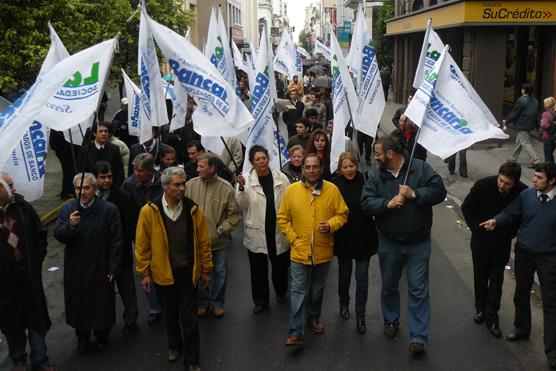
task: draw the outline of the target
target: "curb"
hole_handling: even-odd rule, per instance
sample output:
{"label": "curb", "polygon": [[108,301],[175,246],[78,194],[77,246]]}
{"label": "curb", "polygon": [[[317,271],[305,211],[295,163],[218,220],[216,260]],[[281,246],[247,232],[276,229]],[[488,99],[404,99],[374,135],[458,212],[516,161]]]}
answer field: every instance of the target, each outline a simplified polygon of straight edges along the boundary
{"label": "curb", "polygon": [[55,220],[61,208],[65,205],[67,201],[65,201],[56,207],[40,215],[40,219],[43,225],[46,226]]}

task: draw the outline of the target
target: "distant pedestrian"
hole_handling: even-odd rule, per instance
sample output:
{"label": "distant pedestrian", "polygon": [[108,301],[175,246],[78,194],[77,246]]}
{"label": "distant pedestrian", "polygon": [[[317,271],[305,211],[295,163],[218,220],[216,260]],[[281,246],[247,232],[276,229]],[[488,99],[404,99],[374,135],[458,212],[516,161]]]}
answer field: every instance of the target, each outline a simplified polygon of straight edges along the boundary
{"label": "distant pedestrian", "polygon": [[468,178],[466,153],[467,149],[463,149],[454,154],[450,156],[445,160],[448,164],[449,174],[454,176],[456,167],[456,156],[460,157],[459,158],[459,174],[461,177]]}
{"label": "distant pedestrian", "polygon": [[222,317],[225,312],[224,308],[227,279],[228,255],[232,244],[231,234],[241,220],[241,214],[235,199],[234,189],[229,182],[218,176],[216,168],[218,159],[213,153],[203,153],[197,157],[197,165],[199,176],[188,181],[185,194],[189,198],[195,202],[203,209],[210,236],[213,264],[211,286],[207,288],[199,288],[199,317],[204,315],[212,308],[214,317]]}
{"label": "distant pedestrian", "polygon": [[293,75],[293,80],[288,84],[287,89],[289,91],[293,90],[297,90],[298,92],[299,97],[302,97],[304,93],[304,90],[303,83],[299,81],[299,79],[297,75]]}
{"label": "distant pedestrian", "polygon": [[541,123],[540,125],[541,129],[541,134],[543,142],[545,162],[549,162],[554,163],[554,151],[556,148],[556,100],[552,97],[547,97],[543,102],[545,110],[542,114]]}
{"label": "distant pedestrian", "polygon": [[309,98],[305,106],[303,114],[304,117],[308,117],[307,112],[310,109],[316,110],[317,114],[317,123],[320,128],[324,128],[326,124],[326,108],[324,104],[320,100],[320,95],[317,90],[314,90],[309,93]]}
{"label": "distant pedestrian", "polygon": [[143,289],[148,292],[156,286],[162,302],[165,316],[169,350],[168,355],[168,362],[176,362],[183,352],[185,371],[199,370],[200,340],[197,314],[198,302],[198,282],[202,279],[202,285],[208,288],[211,278],[212,262],[209,233],[203,210],[194,202],[185,196],[186,178],[184,170],[178,167],[172,167],[164,170],[161,178],[164,194],[156,198],[142,208],[138,224],[136,238],[136,270],[141,275]]}
{"label": "distant pedestrian", "polygon": [[530,132],[536,127],[538,116],[538,101],[532,94],[533,87],[528,83],[523,83],[521,90],[521,96],[517,100],[514,107],[508,116],[506,117],[505,124],[513,124],[516,130],[518,131],[514,148],[511,154],[510,160],[517,161],[522,149],[524,149],[529,155],[531,163],[531,168],[533,168],[535,164],[539,163],[538,157],[530,141]]}
{"label": "distant pedestrian", "polygon": [[93,174],[85,172],[81,188],[82,174],[77,174],[74,179],[75,192],[78,198],[63,206],[58,216],[54,232],[56,239],[65,245],[64,256],[64,297],[66,320],[67,324],[75,328],[78,340],[77,351],[82,354],[88,350],[91,332],[96,336],[98,350],[105,349],[108,344],[108,335],[116,320],[115,309],[114,278],[119,273],[122,251],[122,230],[119,212],[116,206],[96,196],[97,184]]}
{"label": "distant pedestrian", "polygon": [[290,183],[293,183],[300,180],[302,175],[302,162],[304,155],[304,148],[300,145],[294,145],[288,149],[289,157],[289,161],[282,167],[282,171],[287,177]]}
{"label": "distant pedestrian", "polygon": [[[128,110],[128,98],[122,98],[121,101],[120,110],[114,116],[112,120],[112,126],[114,134],[117,137],[126,144],[128,148],[134,144],[138,143],[138,137],[129,134],[129,128],[128,119],[129,115]],[[127,164],[125,161],[124,163],[126,166]]]}
{"label": "distant pedestrian", "polygon": [[424,161],[414,158],[410,166],[408,155],[404,153],[398,141],[390,135],[376,141],[374,147],[375,159],[379,167],[372,170],[368,180],[364,187],[361,202],[362,211],[374,216],[379,236],[378,252],[382,281],[381,299],[384,322],[384,335],[390,339],[395,337],[398,330],[400,315],[400,302],[399,281],[405,267],[408,290],[408,307],[409,349],[413,354],[421,354],[428,339],[430,316],[429,287],[429,263],[431,248],[432,207],[444,200],[447,192],[440,176]]}
{"label": "distant pedestrian", "polygon": [[124,325],[124,333],[130,333],[137,329],[138,308],[135,284],[135,277],[133,267],[133,249],[132,242],[135,236],[135,230],[136,222],[133,209],[134,207],[133,202],[129,195],[113,183],[112,169],[109,163],[101,161],[95,165],[95,173],[97,184],[97,196],[113,204],[118,208],[122,229],[122,259],[119,273],[115,278],[118,291],[124,307],[123,315]]}
{"label": "distant pedestrian", "polygon": [[133,162],[138,155],[142,153],[148,153],[152,155],[156,166],[160,164],[160,156],[164,148],[171,147],[166,144],[161,142],[159,136],[159,132],[158,128],[153,128],[153,138],[150,139],[140,144],[138,143],[133,145],[128,149],[130,150],[128,168],[128,176],[132,175],[134,171]]}
{"label": "distant pedestrian", "polygon": [[292,184],[285,191],[277,217],[277,222],[291,246],[290,285],[291,305],[289,323],[289,335],[286,340],[285,346],[300,345],[304,343],[304,322],[306,321],[314,333],[321,334],[325,333],[325,327],[320,321],[322,303],[325,284],[333,254],[334,234],[347,221],[348,209],[338,189],[334,184],[322,179],[324,162],[314,153],[305,155],[303,162],[303,180]]}
{"label": "distant pedestrian", "polygon": [[392,75],[390,69],[390,67],[386,66],[384,66],[380,71],[380,76],[381,78],[384,95],[385,101],[388,101],[388,96],[390,87],[392,80]]}
{"label": "distant pedestrian", "polygon": [[485,322],[491,333],[496,337],[501,337],[498,313],[501,299],[505,268],[510,256],[512,239],[518,231],[515,227],[501,227],[493,232],[488,232],[479,227],[480,223],[493,217],[499,213],[515,199],[527,187],[520,181],[521,169],[519,164],[512,162],[507,162],[501,165],[497,176],[491,176],[478,180],[473,186],[461,206],[461,210],[472,234],[470,243],[473,263],[475,302],[475,312],[474,321],[478,324]]}
{"label": "distant pedestrian", "polygon": [[396,128],[399,128],[400,124],[400,120],[402,116],[407,108],[413,97],[414,91],[413,92],[413,88],[412,91],[408,96],[406,102],[406,104],[400,107],[396,110],[394,115],[392,119],[392,122]]}
{"label": "distant pedestrian", "polygon": [[283,119],[287,126],[288,134],[288,138],[290,138],[296,134],[296,126],[297,120],[303,116],[305,105],[301,100],[299,96],[299,92],[295,89],[290,91],[289,99],[291,104],[294,108],[289,110],[283,114]]}
{"label": "distant pedestrian", "polygon": [[45,338],[47,333],[51,326],[42,279],[42,266],[47,250],[47,234],[35,210],[21,195],[17,193],[11,175],[0,171],[0,329],[6,338],[10,358],[13,363],[15,371],[27,371],[27,358],[26,347],[28,341],[30,349],[30,359],[32,370],[41,371],[55,371],[56,367],[50,366]]}
{"label": "distant pedestrian", "polygon": [[371,256],[376,254],[378,243],[373,217],[363,214],[361,207],[361,195],[365,181],[359,169],[359,164],[355,156],[349,152],[343,152],[339,158],[337,171],[331,180],[338,188],[349,209],[348,220],[335,234],[334,241],[334,255],[337,256],[339,270],[338,277],[339,315],[346,320],[350,317],[349,305],[350,299],[349,293],[354,259],[355,261],[355,280],[356,284],[355,299],[356,329],[362,335],[366,330],[365,316],[368,292],[369,276],[369,264]]}
{"label": "distant pedestrian", "polygon": [[238,183],[235,194],[236,200],[243,213],[244,233],[244,245],[248,252],[251,276],[251,288],[254,305],[253,313],[258,314],[268,309],[270,293],[268,279],[268,259],[272,266],[272,282],[278,303],[285,303],[288,285],[288,269],[290,262],[289,245],[276,222],[276,214],[282,200],[285,190],[290,183],[285,175],[279,171],[269,167],[269,153],[264,147],[256,145],[251,147],[248,156],[253,167],[248,173],[238,176]]}
{"label": "distant pedestrian", "polygon": [[310,126],[308,120],[305,118],[301,117],[296,120],[297,121],[295,125],[297,134],[290,137],[287,144],[288,149],[296,145],[300,145],[305,149],[310,135]]}
{"label": "distant pedestrian", "polygon": [[[62,171],[62,178],[61,183],[62,187],[59,196],[62,200],[73,197],[74,188],[72,182],[73,178],[77,171],[75,167],[79,154],[80,146],[72,144],[65,140],[63,132],[54,130],[50,130],[49,141],[50,147],[54,152],[60,163]],[[74,152],[72,156],[72,151]]]}
{"label": "distant pedestrian", "polygon": [[545,351],[551,369],[556,369],[556,236],[554,232],[556,228],[556,165],[552,163],[542,163],[535,166],[533,181],[533,187],[523,191],[509,206],[493,218],[479,225],[489,231],[502,227],[518,226],[514,265],[516,284],[514,296],[515,314],[513,333],[506,336],[506,340],[512,342],[529,338],[531,331],[531,317],[530,298],[535,272],[539,280],[542,302],[544,322],[543,334]]}

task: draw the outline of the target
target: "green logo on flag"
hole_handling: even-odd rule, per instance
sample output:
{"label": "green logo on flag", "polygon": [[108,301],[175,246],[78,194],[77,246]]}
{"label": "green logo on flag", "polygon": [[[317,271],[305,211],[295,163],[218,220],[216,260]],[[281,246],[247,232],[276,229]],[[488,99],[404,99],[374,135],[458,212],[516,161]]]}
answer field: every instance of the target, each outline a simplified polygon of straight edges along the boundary
{"label": "green logo on flag", "polygon": [[338,77],[340,73],[338,63],[338,59],[336,54],[335,56],[334,54],[333,59],[336,63],[335,64],[332,68],[332,74],[334,79]]}
{"label": "green logo on flag", "polygon": [[64,85],[64,87],[77,87],[86,85],[90,85],[99,82],[99,68],[100,62],[98,61],[91,66],[91,68],[89,76],[84,78],[81,71],[76,71],[68,81]]}

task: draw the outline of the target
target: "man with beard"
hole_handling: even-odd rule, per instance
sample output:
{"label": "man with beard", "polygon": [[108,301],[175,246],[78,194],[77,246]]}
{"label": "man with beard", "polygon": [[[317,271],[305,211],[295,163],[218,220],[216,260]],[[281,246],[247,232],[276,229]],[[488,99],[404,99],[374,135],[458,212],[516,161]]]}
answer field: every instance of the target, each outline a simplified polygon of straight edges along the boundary
{"label": "man with beard", "polygon": [[400,312],[400,302],[399,281],[405,267],[408,289],[408,304],[409,350],[416,355],[423,353],[428,337],[430,316],[429,285],[428,275],[431,246],[432,207],[444,200],[447,193],[441,178],[426,162],[415,158],[411,161],[404,153],[398,141],[393,136],[387,136],[377,140],[374,146],[375,159],[379,166],[372,171],[362,193],[362,210],[374,216],[379,235],[378,253],[382,280],[381,298],[384,323],[384,335],[391,340],[396,336],[399,324]]}
{"label": "man with beard", "polygon": [[119,272],[122,249],[122,230],[119,213],[116,206],[95,196],[97,185],[94,175],[90,173],[76,174],[73,181],[77,198],[63,206],[58,216],[54,233],[55,238],[65,245],[64,256],[64,296],[66,319],[67,324],[75,328],[78,341],[77,351],[82,354],[88,350],[91,330],[97,339],[97,347],[100,351],[108,346],[108,335],[115,322],[115,309],[114,278]]}

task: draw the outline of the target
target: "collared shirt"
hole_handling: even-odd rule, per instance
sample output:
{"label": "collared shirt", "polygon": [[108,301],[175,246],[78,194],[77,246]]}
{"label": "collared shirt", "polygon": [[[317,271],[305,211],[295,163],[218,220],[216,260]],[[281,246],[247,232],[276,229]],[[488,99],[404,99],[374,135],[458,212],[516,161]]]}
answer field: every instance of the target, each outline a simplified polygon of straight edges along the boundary
{"label": "collared shirt", "polygon": [[166,198],[165,194],[162,198],[162,203],[164,211],[164,212],[168,218],[175,222],[181,214],[181,213],[183,209],[183,200],[181,200],[175,209],[172,209],[170,205],[168,203],[166,199]]}
{"label": "collared shirt", "polygon": [[97,191],[96,195],[100,198],[106,201],[109,198],[110,194],[110,190],[104,191],[99,191],[101,190]]}
{"label": "collared shirt", "polygon": [[397,170],[392,170],[388,169],[386,170],[394,176],[394,178],[398,178],[400,172],[405,162],[405,159],[404,159]]}
{"label": "collared shirt", "polygon": [[95,200],[94,201],[94,197],[89,204],[84,204],[80,202],[80,205],[82,209],[87,209],[92,206]]}
{"label": "collared shirt", "polygon": [[98,144],[96,140],[94,142],[95,146],[97,149],[98,150],[104,149],[105,145],[106,144],[99,145],[101,144]]}
{"label": "collared shirt", "polygon": [[539,191],[537,191],[537,198],[540,202],[541,200],[541,194],[546,194],[548,197],[547,202],[551,201],[552,200],[556,197],[556,187],[554,187],[551,191],[547,193],[543,193]]}

